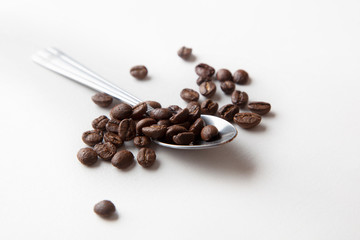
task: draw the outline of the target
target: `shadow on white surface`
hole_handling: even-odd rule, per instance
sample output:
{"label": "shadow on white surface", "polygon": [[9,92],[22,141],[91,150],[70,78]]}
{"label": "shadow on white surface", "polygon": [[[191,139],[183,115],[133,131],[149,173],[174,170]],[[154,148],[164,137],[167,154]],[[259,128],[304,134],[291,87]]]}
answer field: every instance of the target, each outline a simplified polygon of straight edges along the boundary
{"label": "shadow on white surface", "polygon": [[107,217],[103,217],[98,215],[100,218],[106,221],[112,222],[113,221],[117,221],[120,217],[117,211],[116,212],[111,215],[112,216]]}

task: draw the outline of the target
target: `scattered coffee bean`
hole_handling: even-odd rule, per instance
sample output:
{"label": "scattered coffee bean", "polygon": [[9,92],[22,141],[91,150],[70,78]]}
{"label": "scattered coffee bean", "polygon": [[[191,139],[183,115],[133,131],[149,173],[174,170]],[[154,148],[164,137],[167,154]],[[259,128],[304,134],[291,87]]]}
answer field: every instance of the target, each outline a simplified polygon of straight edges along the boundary
{"label": "scattered coffee bean", "polygon": [[196,80],[197,85],[201,85],[202,83],[212,81],[212,77],[198,77],[197,82]]}
{"label": "scattered coffee bean", "polygon": [[228,105],[225,105],[218,110],[218,113],[220,117],[230,122],[232,121],[235,114],[239,112],[239,107],[236,105],[230,104],[226,104]]}
{"label": "scattered coffee bean", "polygon": [[230,81],[223,81],[220,86],[222,90],[225,94],[230,94],[235,90],[235,86],[234,82]]}
{"label": "scattered coffee bean", "polygon": [[120,137],[123,141],[129,141],[133,139],[136,135],[136,127],[135,122],[131,119],[124,119],[120,122],[119,126],[118,133]]}
{"label": "scattered coffee bean", "polygon": [[161,104],[155,101],[146,101],[145,103],[154,109],[157,108],[161,108]]}
{"label": "scattered coffee bean", "polygon": [[195,137],[199,136],[203,127],[205,126],[205,123],[203,119],[201,118],[199,118],[190,126],[189,131],[194,133]]}
{"label": "scattered coffee bean", "polygon": [[232,81],[233,79],[233,77],[230,71],[226,69],[219,69],[216,74],[216,79],[220,81]]}
{"label": "scattered coffee bean", "polygon": [[99,106],[104,108],[110,106],[113,100],[112,96],[109,95],[105,93],[98,93],[92,96],[92,98],[93,102]]}
{"label": "scattered coffee bean", "polygon": [[141,148],[138,153],[137,156],[137,160],[139,164],[143,167],[147,168],[152,166],[154,163],[156,159],[156,156],[155,151],[149,148]]}
{"label": "scattered coffee bean", "polygon": [[167,142],[172,143],[173,139],[173,136],[178,134],[182,132],[186,132],[188,131],[185,127],[177,125],[173,125],[169,127],[168,126],[165,136],[166,136],[165,138]]}
{"label": "scattered coffee bean", "polygon": [[187,59],[191,56],[192,52],[192,49],[191,48],[187,48],[184,46],[180,48],[177,53],[179,57],[180,57],[186,60]]}
{"label": "scattered coffee bean", "polygon": [[145,102],[141,102],[143,103],[140,103],[136,105],[132,108],[132,113],[131,118],[135,120],[143,118],[144,114],[146,114],[147,108],[147,104]]}
{"label": "scattered coffee bean", "polygon": [[267,113],[271,110],[271,105],[269,103],[265,102],[252,102],[248,104],[248,109],[251,111],[256,113],[260,115],[263,115]]}
{"label": "scattered coffee bean", "polygon": [[151,137],[153,139],[157,139],[162,138],[165,134],[167,130],[167,127],[165,126],[155,124],[148,127],[143,127],[142,129],[142,133],[146,136]]}
{"label": "scattered coffee bean", "polygon": [[215,71],[216,70],[212,67],[206,64],[202,63],[198,64],[195,68],[195,71],[198,76],[203,77],[210,77],[214,75]]}
{"label": "scattered coffee bean", "polygon": [[244,84],[248,81],[249,77],[247,72],[243,70],[238,70],[234,73],[233,77],[233,81],[238,84]]}
{"label": "scattered coffee bean", "polygon": [[81,148],[77,154],[77,157],[79,161],[83,164],[87,166],[90,166],[97,162],[98,157],[96,152],[92,149],[87,147],[88,148]]}
{"label": "scattered coffee bean", "polygon": [[104,142],[109,142],[113,144],[117,147],[119,147],[123,145],[123,141],[118,134],[111,132],[107,132],[105,133],[103,138]]}
{"label": "scattered coffee bean", "polygon": [[183,100],[187,102],[194,101],[198,101],[199,97],[199,93],[192,89],[186,88],[181,91],[180,95]]}
{"label": "scattered coffee bean", "polygon": [[133,111],[131,106],[125,103],[120,103],[111,109],[110,114],[111,118],[113,118],[119,120],[120,120],[131,117]]}
{"label": "scattered coffee bean", "polygon": [[201,103],[201,114],[214,115],[215,115],[218,109],[218,103],[214,102],[210,99],[209,99],[205,100],[205,101]]}
{"label": "scattered coffee bean", "polygon": [[175,143],[179,145],[188,145],[194,141],[194,138],[195,136],[193,132],[183,132],[178,134],[174,136],[173,137],[174,144]]}
{"label": "scattered coffee bean", "polygon": [[171,111],[167,108],[158,108],[154,109],[149,113],[150,117],[158,120],[167,119],[169,119],[172,115]]}
{"label": "scattered coffee bean", "polygon": [[104,131],[106,128],[106,124],[107,124],[109,120],[106,116],[102,115],[103,116],[100,116],[92,121],[92,127],[95,129]]}
{"label": "scattered coffee bean", "polygon": [[134,138],[134,145],[141,148],[141,147],[145,147],[150,145],[151,143],[151,139],[149,137],[145,136],[138,136]]}
{"label": "scattered coffee bean", "polygon": [[136,132],[138,135],[142,135],[142,128],[145,127],[152,126],[150,125],[156,124],[156,120],[152,118],[145,118],[141,120],[136,124]]}
{"label": "scattered coffee bean", "polygon": [[202,95],[208,98],[212,97],[215,94],[216,90],[216,85],[211,81],[207,82],[203,82],[199,87],[199,90]]}
{"label": "scattered coffee bean", "polygon": [[119,120],[114,119],[110,119],[106,125],[106,129],[109,133],[110,132],[118,133],[118,129],[120,122]]}
{"label": "scattered coffee bean", "polygon": [[134,156],[130,151],[126,150],[121,150],[114,155],[111,160],[112,165],[119,169],[125,169],[129,167],[133,162],[134,160]]}
{"label": "scattered coffee bean", "polygon": [[258,125],[261,121],[261,116],[255,113],[250,113],[248,112],[244,113],[236,113],[233,119],[236,124],[245,129],[253,128],[254,127]]}
{"label": "scattered coffee bean", "polygon": [[99,143],[94,146],[94,149],[100,158],[106,161],[112,160],[110,159],[115,155],[116,151],[116,146],[113,144],[109,142],[104,142],[106,143]]}
{"label": "scattered coffee bean", "polygon": [[145,66],[141,65],[139,65],[132,67],[130,70],[130,74],[135,78],[139,79],[143,79],[147,76],[148,72],[147,68]]}
{"label": "scattered coffee bean", "polygon": [[171,120],[166,120],[168,119],[164,120],[159,120],[157,123],[158,125],[162,125],[168,127],[173,124],[169,121]]}
{"label": "scattered coffee bean", "polygon": [[189,109],[186,108],[178,110],[170,119],[169,119],[171,123],[176,124],[184,122],[188,119],[189,115]]}
{"label": "scattered coffee bean", "polygon": [[201,131],[201,139],[205,141],[210,141],[218,137],[218,130],[215,126],[211,125],[208,125],[204,127]]}
{"label": "scattered coffee bean", "polygon": [[232,103],[239,106],[239,107],[243,107],[247,104],[248,100],[248,94],[246,92],[242,92],[238,90],[237,90],[233,92],[231,98]]}
{"label": "scattered coffee bean", "polygon": [[108,217],[113,214],[116,210],[115,206],[111,201],[107,200],[104,200],[98,203],[94,206],[94,212],[99,215],[103,217]]}
{"label": "scattered coffee bean", "polygon": [[201,114],[200,105],[198,102],[190,102],[187,106],[187,107],[189,110],[189,116],[188,118],[190,122],[192,122],[199,118]]}
{"label": "scattered coffee bean", "polygon": [[82,139],[84,143],[90,146],[92,146],[96,145],[96,144],[101,142],[103,138],[102,132],[98,130],[89,130],[91,131],[87,131],[82,134]]}

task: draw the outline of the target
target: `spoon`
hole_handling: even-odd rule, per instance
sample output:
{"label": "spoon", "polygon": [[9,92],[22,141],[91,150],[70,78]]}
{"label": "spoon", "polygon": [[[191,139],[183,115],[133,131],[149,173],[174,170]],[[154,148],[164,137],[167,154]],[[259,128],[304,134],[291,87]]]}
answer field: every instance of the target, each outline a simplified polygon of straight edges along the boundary
{"label": "spoon", "polygon": [[[132,106],[133,106],[143,101],[128,93],[117,86],[106,80],[82,65],[59,50],[54,48],[47,48],[36,53],[33,57],[33,61],[46,68],[64,76],[79,83],[101,92],[106,93]],[[178,145],[155,141],[154,142],[162,146],[177,149],[187,149],[191,150],[198,149],[204,149],[216,147],[232,141],[237,135],[237,130],[232,124],[225,120],[215,116],[207,115],[201,115],[201,118],[205,121],[206,125],[213,125],[218,129],[220,137],[213,141],[208,142],[204,141],[198,141],[193,143],[193,145]],[[153,109],[149,106],[147,106],[150,112]]]}

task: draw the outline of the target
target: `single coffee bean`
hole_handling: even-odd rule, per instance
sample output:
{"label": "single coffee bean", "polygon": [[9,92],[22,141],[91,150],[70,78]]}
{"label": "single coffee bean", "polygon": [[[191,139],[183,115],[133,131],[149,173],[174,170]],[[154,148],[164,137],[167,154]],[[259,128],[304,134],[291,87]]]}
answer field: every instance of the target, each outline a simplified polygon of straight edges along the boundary
{"label": "single coffee bean", "polygon": [[123,145],[123,141],[118,134],[111,132],[107,132],[105,133],[103,138],[104,142],[109,142],[113,144],[117,147],[119,147]]}
{"label": "single coffee bean", "polygon": [[106,125],[106,131],[116,133],[118,133],[118,129],[120,122],[119,120],[114,119],[110,119]]}
{"label": "single coffee bean", "polygon": [[208,98],[212,97],[215,94],[216,90],[216,85],[211,81],[207,82],[203,82],[199,87],[199,90],[202,95]]}
{"label": "single coffee bean", "polygon": [[123,141],[128,141],[133,139],[136,135],[136,127],[135,122],[131,119],[123,119],[120,123],[119,125],[118,134]]}
{"label": "single coffee bean", "polygon": [[158,125],[155,124],[148,127],[143,127],[142,129],[142,133],[146,136],[150,137],[154,139],[158,139],[164,136],[167,130],[167,128],[166,126]]}
{"label": "single coffee bean", "polygon": [[191,48],[187,48],[184,46],[180,48],[177,53],[179,57],[180,57],[186,60],[187,59],[191,56],[192,52],[192,49]]}
{"label": "single coffee bean", "polygon": [[221,82],[220,86],[222,90],[225,94],[230,94],[235,90],[235,86],[234,82],[230,81],[225,81]]}
{"label": "single coffee bean", "polygon": [[188,120],[191,122],[195,121],[196,119],[200,117],[201,114],[200,105],[198,102],[190,102],[187,106],[187,107],[189,110],[189,115]]}
{"label": "single coffee bean", "polygon": [[230,104],[226,104],[228,105],[225,105],[218,110],[218,113],[220,117],[230,122],[231,121],[232,121],[235,114],[239,112],[239,107],[236,105]]}
{"label": "single coffee bean", "polygon": [[238,84],[244,84],[248,81],[249,77],[247,72],[243,70],[239,69],[241,70],[237,70],[233,75],[233,81]]}
{"label": "single coffee bean", "polygon": [[98,157],[96,152],[92,149],[87,147],[88,148],[81,148],[77,154],[77,157],[79,161],[83,164],[87,166],[90,166],[97,162]]}
{"label": "single coffee bean", "polygon": [[106,143],[99,143],[94,146],[94,149],[100,158],[106,161],[112,160],[110,159],[115,155],[116,151],[116,146],[113,144],[109,142],[104,142]]}
{"label": "single coffee bean", "polygon": [[216,70],[212,67],[206,64],[202,63],[198,64],[195,68],[195,71],[198,76],[203,77],[210,77],[214,75],[215,71]]}
{"label": "single coffee bean", "polygon": [[92,127],[95,129],[104,131],[106,128],[106,124],[107,124],[109,120],[106,116],[102,115],[103,116],[100,116],[92,121]]}
{"label": "single coffee bean", "polygon": [[145,66],[141,65],[139,65],[132,67],[130,70],[130,74],[135,78],[139,79],[143,79],[147,76],[148,72],[147,68]]}
{"label": "single coffee bean", "polygon": [[145,101],[145,103],[154,109],[157,108],[161,108],[161,104],[155,101]]}
{"label": "single coffee bean", "polygon": [[212,81],[212,77],[198,77],[197,82],[196,80],[197,85],[201,85],[202,83]]}
{"label": "single coffee bean", "polygon": [[176,124],[184,122],[188,119],[189,115],[189,109],[185,108],[183,109],[181,109],[176,112],[178,113],[176,113],[169,119],[171,123]]}
{"label": "single coffee bean", "polygon": [[150,126],[154,124],[156,124],[156,120],[152,118],[145,118],[141,120],[136,124],[136,132],[138,135],[142,135],[142,128],[145,127]]}
{"label": "single coffee bean", "polygon": [[141,147],[145,147],[150,145],[151,143],[151,141],[149,137],[145,136],[138,136],[134,138],[134,145],[141,148]]}
{"label": "single coffee bean", "polygon": [[189,131],[194,133],[195,137],[200,135],[202,129],[205,125],[205,123],[203,119],[201,118],[199,118],[190,126]]}
{"label": "single coffee bean", "polygon": [[153,109],[150,113],[150,117],[158,120],[167,119],[169,119],[172,115],[171,111],[167,108],[155,108],[157,109]]}
{"label": "single coffee bean", "polygon": [[92,101],[96,104],[101,107],[106,107],[110,106],[113,100],[113,98],[109,95],[105,93],[98,93],[92,96]]}
{"label": "single coffee bean", "polygon": [[147,168],[152,166],[154,163],[156,159],[156,155],[154,150],[149,148],[141,148],[138,153],[137,156],[137,160],[139,164],[143,167]]}
{"label": "single coffee bean", "polygon": [[271,105],[269,103],[265,102],[252,102],[248,104],[248,109],[251,111],[256,113],[260,115],[263,115],[267,113],[271,110]]}
{"label": "single coffee bean", "polygon": [[177,125],[173,125],[169,127],[168,127],[166,132],[165,139],[167,142],[172,143],[173,141],[173,136],[178,134],[182,132],[186,132],[188,131],[185,127]]}
{"label": "single coffee bean", "polygon": [[96,145],[96,144],[101,142],[103,138],[102,132],[99,130],[89,130],[91,131],[87,131],[82,134],[82,139],[84,143],[90,146],[92,146]]}
{"label": "single coffee bean", "polygon": [[239,106],[239,107],[243,107],[247,104],[248,100],[248,94],[246,92],[242,92],[238,90],[237,90],[233,92],[231,98],[232,103]]}
{"label": "single coffee bean", "polygon": [[183,100],[187,102],[194,101],[198,101],[199,97],[199,93],[192,89],[186,88],[181,91],[180,95]]}
{"label": "single coffee bean", "polygon": [[195,136],[193,132],[182,132],[184,133],[180,133],[174,136],[173,135],[173,140],[176,144],[181,145],[188,145],[194,141]]}
{"label": "single coffee bean", "polygon": [[108,217],[113,214],[116,210],[115,206],[111,201],[107,200],[104,200],[98,203],[94,206],[94,212],[99,215],[103,217]]}
{"label": "single coffee bean", "polygon": [[218,130],[215,126],[211,125],[208,125],[204,127],[201,131],[201,139],[205,141],[210,141],[216,139],[218,136]]}
{"label": "single coffee bean", "polygon": [[216,79],[220,81],[232,81],[233,79],[233,77],[230,71],[226,69],[219,69],[216,74]]}
{"label": "single coffee bean", "polygon": [[132,108],[132,113],[131,118],[135,120],[138,119],[140,119],[144,117],[144,113],[145,115],[147,110],[147,104],[145,102],[141,102],[143,103],[140,103],[136,105]]}
{"label": "single coffee bean", "polygon": [[159,125],[162,125],[168,127],[172,125],[173,124],[169,121],[171,120],[160,120],[156,123]]}
{"label": "single coffee bean", "polygon": [[201,103],[201,114],[214,115],[215,115],[218,109],[218,103],[215,102],[210,99],[209,99],[205,100],[205,101]]}
{"label": "single coffee bean", "polygon": [[167,108],[170,110],[172,114],[175,114],[179,111],[183,109],[177,105],[171,105]]}
{"label": "single coffee bean", "polygon": [[175,125],[183,127],[187,129],[189,129],[192,124],[192,122],[188,121],[181,123]]}
{"label": "single coffee bean", "polygon": [[125,103],[120,103],[111,109],[110,114],[111,118],[113,118],[119,120],[120,120],[131,117],[133,111],[131,106]]}
{"label": "single coffee bean", "polygon": [[236,113],[233,119],[236,124],[245,129],[253,128],[254,127],[258,125],[261,121],[261,117],[259,114],[246,112],[246,113]]}
{"label": "single coffee bean", "polygon": [[112,165],[120,169],[125,169],[129,167],[133,162],[134,160],[134,156],[130,151],[126,150],[121,150],[114,155],[111,160]]}

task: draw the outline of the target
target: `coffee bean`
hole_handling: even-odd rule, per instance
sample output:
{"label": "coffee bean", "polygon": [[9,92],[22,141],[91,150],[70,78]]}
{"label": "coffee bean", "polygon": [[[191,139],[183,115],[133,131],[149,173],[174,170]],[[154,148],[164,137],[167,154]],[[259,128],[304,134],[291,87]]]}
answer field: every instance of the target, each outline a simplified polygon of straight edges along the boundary
{"label": "coffee bean", "polygon": [[183,109],[177,105],[171,105],[167,108],[170,110],[172,114],[175,114],[179,111]]}
{"label": "coffee bean", "polygon": [[137,156],[137,160],[139,164],[143,167],[147,168],[152,166],[154,163],[156,159],[156,156],[155,151],[149,148],[141,148],[138,153]]}
{"label": "coffee bean", "polygon": [[248,100],[248,94],[246,92],[242,92],[238,90],[237,90],[233,92],[231,98],[232,103],[241,107],[243,107],[247,104]]}
{"label": "coffee bean", "polygon": [[132,67],[130,70],[130,74],[135,78],[139,79],[143,79],[147,76],[148,72],[147,68],[145,66],[141,65],[139,65]]}
{"label": "coffee bean", "polygon": [[196,80],[197,85],[201,85],[203,82],[207,82],[212,81],[212,77],[198,77],[197,82]]}
{"label": "coffee bean", "polygon": [[243,70],[239,69],[241,70],[237,70],[234,74],[233,77],[233,81],[238,84],[244,84],[248,81],[249,77],[247,72]]}
{"label": "coffee bean", "polygon": [[185,108],[180,110],[179,110],[169,119],[171,123],[176,124],[184,122],[188,119],[189,115],[189,109]]}
{"label": "coffee bean", "polygon": [[111,160],[112,165],[119,169],[125,169],[129,167],[133,162],[134,160],[134,156],[130,151],[126,150],[121,150],[114,155]]}
{"label": "coffee bean", "polygon": [[191,56],[192,52],[192,49],[191,48],[187,48],[184,46],[180,48],[177,53],[179,57],[180,57],[186,60],[187,59]]}
{"label": "coffee bean", "polygon": [[116,151],[116,146],[113,144],[109,142],[104,142],[106,143],[99,143],[94,146],[94,149],[100,158],[106,161],[112,160],[110,159],[115,155]]}
{"label": "coffee bean", "polygon": [[134,145],[138,147],[145,147],[150,145],[151,143],[151,141],[149,137],[145,136],[138,136],[134,138]]}
{"label": "coffee bean", "polygon": [[110,114],[111,118],[113,118],[119,120],[120,120],[131,117],[133,111],[131,106],[125,103],[120,103],[111,109]]}
{"label": "coffee bean", "polygon": [[188,131],[185,127],[177,125],[173,125],[169,127],[168,126],[166,133],[165,138],[167,142],[172,143],[173,141],[173,136],[179,134],[177,133],[186,132]]}
{"label": "coffee bean", "polygon": [[109,120],[106,116],[102,115],[103,116],[100,116],[92,121],[92,127],[95,129],[104,131],[106,128],[106,124],[107,124]]}
{"label": "coffee bean", "polygon": [[161,108],[161,104],[155,101],[146,101],[145,103],[154,109],[157,108]]}
{"label": "coffee bean", "polygon": [[117,147],[119,147],[123,145],[123,141],[118,134],[111,132],[107,132],[105,133],[103,138],[104,142],[109,142],[113,144]]}
{"label": "coffee bean", "polygon": [[158,120],[167,119],[169,119],[172,115],[171,111],[167,108],[158,108],[154,109],[149,113],[150,117]]}
{"label": "coffee bean", "polygon": [[88,148],[81,148],[77,154],[77,157],[79,161],[83,164],[87,166],[90,166],[97,162],[98,157],[96,152],[92,149],[87,147]]}
{"label": "coffee bean", "polygon": [[198,76],[203,77],[210,77],[214,75],[215,71],[216,70],[212,67],[206,64],[202,63],[198,64],[195,68],[195,71]]}
{"label": "coffee bean", "polygon": [[178,134],[174,136],[173,135],[173,140],[176,144],[181,145],[188,145],[192,142],[194,141],[195,136],[193,132],[183,132]]}
{"label": "coffee bean", "polygon": [[136,124],[136,132],[138,135],[142,135],[142,128],[145,127],[152,126],[150,125],[156,124],[156,120],[152,118],[145,118],[141,120]]}
{"label": "coffee bean", "polygon": [[253,128],[254,127],[258,125],[261,121],[261,116],[255,113],[250,113],[248,112],[244,113],[236,113],[233,119],[236,124],[245,129]]}
{"label": "coffee bean", "polygon": [[235,105],[231,104],[226,104],[228,105],[225,105],[218,110],[218,113],[220,117],[230,122],[231,121],[232,121],[235,114],[239,112],[239,107]]}
{"label": "coffee bean", "polygon": [[190,102],[187,106],[187,107],[189,110],[189,115],[188,120],[191,122],[195,121],[196,119],[200,117],[201,114],[200,105],[198,102]]}
{"label": "coffee bean", "polygon": [[198,101],[199,97],[199,93],[192,89],[186,88],[181,91],[180,95],[183,100],[187,102],[194,101]]}
{"label": "coffee bean", "polygon": [[132,113],[131,118],[134,119],[134,120],[143,118],[147,111],[147,104],[145,102],[141,102],[143,103],[140,103],[136,105],[132,108]]}
{"label": "coffee bean", "polygon": [[235,90],[235,86],[234,82],[230,81],[223,81],[225,82],[221,82],[220,86],[222,90],[225,94],[230,94]]}
{"label": "coffee bean", "polygon": [[106,107],[110,106],[113,100],[113,98],[109,95],[105,93],[98,93],[92,96],[92,101],[96,104],[101,107]]}
{"label": "coffee bean", "polygon": [[203,82],[199,87],[199,90],[202,95],[208,98],[212,97],[215,94],[216,90],[216,85],[211,81],[207,82]]}
{"label": "coffee bean", "polygon": [[183,127],[187,129],[189,129],[192,123],[193,122],[188,121],[181,123],[175,125]]}
{"label": "coffee bean", "polygon": [[205,141],[210,141],[216,139],[218,136],[218,130],[215,126],[211,125],[208,125],[204,127],[201,131],[201,139]]}
{"label": "coffee bean", "polygon": [[219,69],[216,74],[216,79],[220,81],[232,81],[233,79],[233,77],[230,71],[226,69]]}
{"label": "coffee bean", "polygon": [[114,119],[110,119],[106,125],[106,129],[109,133],[110,132],[118,133],[118,129],[120,122],[119,120]]}
{"label": "coffee bean", "polygon": [[171,120],[160,120],[156,123],[159,125],[162,125],[168,127],[173,124],[169,121]]}
{"label": "coffee bean", "polygon": [[133,139],[136,135],[136,127],[135,122],[131,119],[123,119],[120,123],[119,125],[118,134],[123,141],[128,141]]}
{"label": "coffee bean", "polygon": [[82,134],[82,139],[84,143],[90,146],[93,146],[102,141],[103,138],[102,133],[101,131],[97,130],[89,130],[91,131],[87,131]]}
{"label": "coffee bean", "polygon": [[205,125],[205,123],[203,119],[201,118],[199,118],[190,126],[189,131],[194,133],[195,137],[199,135],[200,135],[202,129]]}
{"label": "coffee bean", "polygon": [[218,109],[218,103],[214,102],[210,99],[209,99],[205,100],[205,101],[201,103],[201,114],[214,115],[215,115]]}
{"label": "coffee bean", "polygon": [[107,200],[104,200],[98,203],[94,206],[94,212],[99,215],[103,217],[108,217],[113,214],[116,210],[115,206],[114,205],[111,201]]}
{"label": "coffee bean", "polygon": [[146,136],[150,137],[154,139],[158,139],[164,136],[167,130],[167,127],[161,125],[157,125],[155,124],[148,127],[143,127],[142,129],[142,133]]}
{"label": "coffee bean", "polygon": [[269,103],[265,102],[252,102],[248,104],[248,109],[251,111],[256,113],[260,115],[263,115],[269,112],[271,108],[271,105]]}

